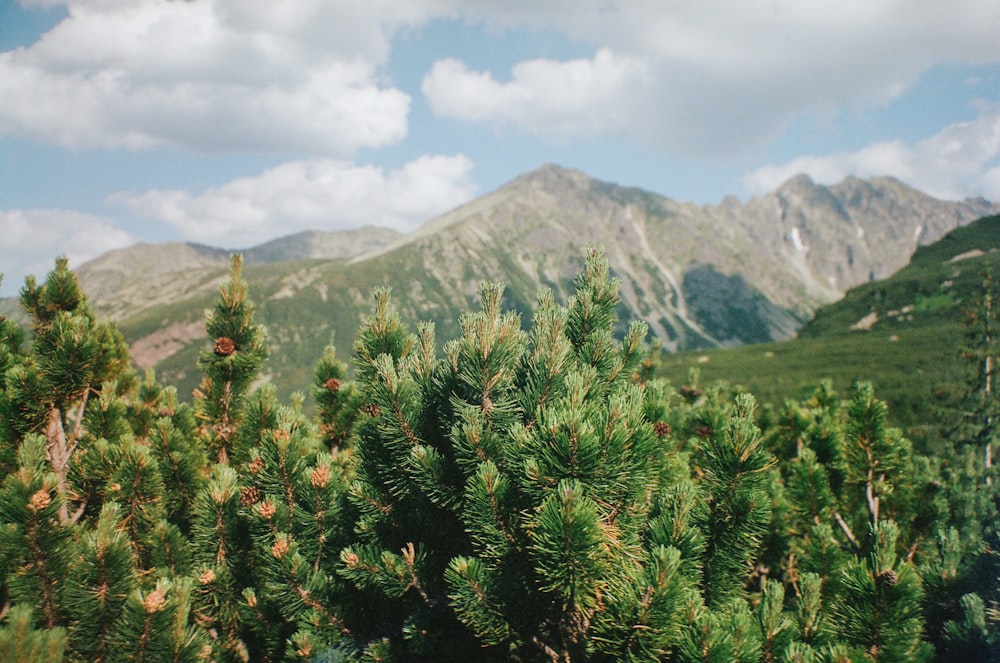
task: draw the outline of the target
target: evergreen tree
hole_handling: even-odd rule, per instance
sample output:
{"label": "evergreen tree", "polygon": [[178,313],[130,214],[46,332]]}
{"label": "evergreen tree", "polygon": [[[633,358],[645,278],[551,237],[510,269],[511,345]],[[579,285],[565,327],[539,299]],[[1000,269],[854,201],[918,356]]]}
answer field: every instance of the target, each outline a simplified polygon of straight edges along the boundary
{"label": "evergreen tree", "polygon": [[722,605],[726,600],[739,595],[768,523],[770,514],[767,486],[769,475],[766,470],[774,463],[774,457],[763,447],[759,429],[753,419],[755,400],[748,394],[740,394],[736,400],[734,412],[730,416],[724,435],[715,435],[701,442],[696,457],[704,473],[703,487],[707,500],[702,527],[706,534],[706,543],[703,586],[706,602],[713,607]]}
{"label": "evergreen tree", "polygon": [[985,262],[981,275],[981,288],[965,309],[963,354],[968,366],[968,386],[962,406],[962,417],[953,437],[980,450],[986,482],[992,481],[988,471],[992,468],[993,449],[1000,435],[1000,405],[995,394],[997,375],[1000,370],[1000,302],[998,298],[998,287],[989,262]]}
{"label": "evergreen tree", "polygon": [[0,402],[0,417],[10,423],[7,442],[14,451],[28,433],[42,433],[46,439],[46,458],[57,481],[57,490],[61,496],[59,516],[63,523],[79,520],[86,506],[70,489],[69,481],[74,455],[86,440],[88,411],[104,392],[127,388],[129,379],[127,350],[121,334],[113,324],[97,321],[64,257],[59,259],[43,285],[37,285],[33,277],[28,277],[20,295],[20,305],[31,318],[32,341],[28,355],[18,356],[4,376],[5,396]]}
{"label": "evergreen tree", "polygon": [[336,348],[331,344],[325,348],[324,353],[314,372],[313,397],[316,405],[319,430],[321,436],[328,449],[335,452],[350,447],[352,433],[361,408],[361,395],[353,383],[347,381],[347,366],[336,358]]}
{"label": "evergreen tree", "polygon": [[[41,287],[29,279],[20,300],[31,321],[31,341],[8,319],[0,322],[0,660],[139,661],[458,660],[707,662],[993,660],[1000,654],[1000,531],[990,457],[992,332],[978,319],[969,347],[978,348],[972,412],[954,432],[956,450],[939,458],[920,457],[890,421],[887,408],[863,382],[842,402],[826,381],[808,398],[757,414],[755,399],[724,384],[698,386],[696,373],[678,391],[655,376],[657,349],[646,351],[642,324],[615,338],[619,285],[599,251],[590,253],[566,307],[542,291],[529,326],[503,306],[503,285],[485,283],[478,311],[461,316],[461,335],[439,348],[430,323],[408,332],[382,289],[355,345],[355,383],[329,346],[314,371],[315,417],[305,416],[301,395],[284,405],[272,386],[252,387],[267,352],[237,259],[207,323],[212,347],[198,360],[206,375],[192,408],[150,374],[136,380],[115,326],[97,321],[63,258]],[[989,318],[992,298],[974,307]]]}
{"label": "evergreen tree", "polygon": [[435,360],[433,330],[423,326],[417,336],[408,335],[391,309],[386,291],[377,293],[376,310],[357,340],[358,380],[367,402],[359,430],[357,480],[349,493],[358,512],[357,542],[343,551],[344,575],[361,589],[383,597],[386,619],[363,635],[369,654],[407,659],[485,657],[575,661],[595,659],[653,660],[665,655],[679,636],[679,616],[695,589],[683,576],[680,551],[650,537],[648,523],[663,468],[669,425],[645,415],[663,408],[645,401],[652,393],[631,382],[642,358],[643,326],[633,326],[622,343],[613,339],[618,282],[610,277],[604,256],[594,252],[578,278],[576,295],[565,309],[555,305],[549,293],[542,293],[530,332],[523,332],[518,315],[501,310],[503,286],[488,283],[482,290],[482,310],[461,318],[462,336],[444,346],[444,360]]}
{"label": "evergreen tree", "polygon": [[[58,643],[69,660],[193,660],[200,650],[198,629],[187,622],[188,592],[183,588],[187,542],[178,528],[168,521],[163,499],[164,483],[156,452],[135,431],[149,432],[137,414],[138,383],[130,369],[124,343],[114,324],[97,321],[65,260],[61,258],[42,286],[29,277],[19,300],[31,319],[32,343],[22,352],[19,334],[3,334],[4,371],[0,401],[4,421],[0,458],[16,458],[0,489],[0,596],[17,620],[7,626],[17,632],[28,607],[50,643]],[[135,607],[128,597],[156,597],[158,590],[170,606],[172,627],[150,637],[143,637],[158,599]]]}
{"label": "evergreen tree", "polygon": [[248,286],[242,275],[242,256],[234,254],[231,259],[230,279],[221,289],[213,311],[208,314],[206,328],[212,346],[201,352],[198,362],[206,375],[196,393],[197,416],[201,425],[201,435],[210,450],[221,463],[228,463],[232,451],[233,436],[242,419],[244,401],[255,378],[267,355],[263,329],[254,321],[254,306],[247,296]]}
{"label": "evergreen tree", "polygon": [[921,639],[923,622],[920,609],[922,594],[921,580],[912,564],[898,559],[896,548],[899,527],[891,521],[880,521],[873,527],[871,552],[868,556],[847,562],[842,572],[842,591],[836,596],[833,608],[838,635],[844,643],[866,654],[871,660],[883,662],[895,661],[904,662],[927,660],[932,652]]}
{"label": "evergreen tree", "polygon": [[[335,445],[331,454],[324,442],[343,446],[349,438],[354,405],[353,388],[345,382],[343,366],[334,360],[332,347],[317,367],[319,430],[305,418],[298,400],[290,406],[280,404],[272,384],[252,392],[249,385],[266,351],[263,332],[256,323],[239,270],[239,260],[234,258],[231,282],[223,288],[209,325],[210,336],[237,328],[232,355],[218,354],[218,335],[211,353],[203,353],[200,360],[208,376],[198,398],[197,415],[202,422],[215,421],[210,430],[204,423],[201,431],[219,451],[219,461],[191,502],[191,542],[193,549],[193,572],[198,581],[193,590],[195,619],[212,634],[209,644],[214,661],[312,660],[336,649],[342,637],[341,605],[350,602],[337,575],[341,549],[346,543],[341,513],[350,470],[350,452]],[[222,375],[230,386],[218,389]]]}

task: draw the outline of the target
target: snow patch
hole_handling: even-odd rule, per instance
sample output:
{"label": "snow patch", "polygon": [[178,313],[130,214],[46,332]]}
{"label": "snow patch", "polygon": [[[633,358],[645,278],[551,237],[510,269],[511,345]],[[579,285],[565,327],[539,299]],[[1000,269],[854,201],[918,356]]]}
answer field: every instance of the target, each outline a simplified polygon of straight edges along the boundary
{"label": "snow patch", "polygon": [[798,227],[793,227],[790,232],[790,239],[794,247],[799,251],[803,252],[807,252],[809,249],[802,241]]}
{"label": "snow patch", "polygon": [[924,232],[924,225],[917,225],[914,230],[914,242],[919,241]]}
{"label": "snow patch", "polygon": [[856,238],[861,239],[864,237],[865,233],[863,228],[859,226],[858,225],[855,229],[856,233]]}

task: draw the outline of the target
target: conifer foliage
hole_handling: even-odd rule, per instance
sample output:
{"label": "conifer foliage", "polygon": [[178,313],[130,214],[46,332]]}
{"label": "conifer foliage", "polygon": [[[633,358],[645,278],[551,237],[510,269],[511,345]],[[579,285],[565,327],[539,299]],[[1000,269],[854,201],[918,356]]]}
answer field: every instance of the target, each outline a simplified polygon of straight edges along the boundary
{"label": "conifer foliage", "polygon": [[[30,329],[0,318],[0,661],[541,661],[800,662],[991,661],[1000,657],[1000,495],[992,464],[994,323],[978,317],[969,337],[976,369],[968,415],[953,430],[955,449],[938,457],[915,453],[867,382],[842,399],[824,382],[811,397],[772,409],[723,384],[673,386],[656,377],[658,345],[645,346],[646,326],[638,322],[616,337],[619,284],[600,250],[590,250],[565,306],[543,290],[530,321],[505,308],[502,283],[483,284],[479,309],[461,316],[459,337],[439,345],[429,322],[408,330],[382,288],[355,342],[353,376],[331,345],[314,367],[312,415],[300,395],[285,404],[261,376],[267,354],[264,330],[257,322],[238,256],[207,320],[208,339],[198,362],[205,375],[189,406],[175,389],[131,371],[122,337],[111,323],[97,321],[64,258],[41,284],[29,279],[19,298]],[[993,316],[990,299],[976,309]]]}
{"label": "conifer foliage", "polygon": [[233,439],[242,417],[243,402],[254,379],[267,355],[264,330],[254,321],[254,306],[248,298],[248,286],[242,275],[242,256],[232,255],[230,281],[222,287],[214,309],[208,317],[205,327],[212,345],[200,354],[198,362],[206,374],[197,394],[198,416],[202,424],[201,434],[206,438],[210,451],[214,452],[221,463],[226,463],[232,452]]}

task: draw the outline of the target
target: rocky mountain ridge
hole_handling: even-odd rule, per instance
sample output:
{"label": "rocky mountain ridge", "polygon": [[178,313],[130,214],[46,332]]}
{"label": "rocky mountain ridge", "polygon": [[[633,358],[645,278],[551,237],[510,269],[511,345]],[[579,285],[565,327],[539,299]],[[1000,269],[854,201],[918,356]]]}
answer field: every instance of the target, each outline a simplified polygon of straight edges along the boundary
{"label": "rocky mountain ridge", "polygon": [[[311,369],[334,333],[345,352],[370,307],[372,287],[389,285],[404,321],[433,320],[442,339],[456,334],[459,314],[477,306],[479,285],[485,280],[505,280],[507,304],[528,319],[538,288],[552,288],[558,300],[567,297],[588,246],[603,246],[616,276],[622,279],[621,326],[641,317],[667,350],[759,342],[791,337],[819,306],[840,298],[848,288],[902,268],[919,245],[933,242],[954,228],[999,211],[1000,206],[979,199],[954,202],[937,200],[890,178],[849,179],[828,188],[800,175],[773,192],[744,203],[730,196],[717,205],[684,204],[647,191],[596,180],[581,172],[547,165],[437,218],[406,235],[383,233],[371,243],[350,244],[345,237],[322,234],[297,236],[245,251],[251,294],[270,333],[272,356],[268,376],[283,387],[305,389]],[[204,339],[200,323],[227,271],[226,251],[186,245],[129,248],[79,268],[81,283],[100,313],[118,318],[139,365],[155,365],[172,377],[194,374],[194,358]],[[151,263],[171,263],[170,271],[157,272]]]}

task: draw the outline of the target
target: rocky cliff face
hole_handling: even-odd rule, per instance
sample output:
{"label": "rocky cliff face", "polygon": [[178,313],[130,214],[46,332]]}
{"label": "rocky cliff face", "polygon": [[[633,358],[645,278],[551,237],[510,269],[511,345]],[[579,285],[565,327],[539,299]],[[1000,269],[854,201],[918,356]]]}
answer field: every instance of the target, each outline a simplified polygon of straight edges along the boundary
{"label": "rocky cliff face", "polygon": [[[904,266],[918,245],[936,240],[952,229],[998,210],[997,206],[978,199],[959,203],[935,200],[889,178],[866,181],[851,178],[834,187],[819,186],[803,175],[793,179],[775,192],[742,204],[732,197],[712,207],[680,203],[649,192],[596,181],[579,172],[548,165],[434,221],[391,247],[396,256],[424,255],[428,274],[442,289],[464,282],[463,292],[468,296],[478,278],[502,278],[529,291],[545,285],[564,295],[587,244],[603,246],[617,275],[623,280],[622,292],[627,316],[645,319],[668,349],[789,338],[818,306],[839,298],[847,289],[869,279],[883,277]],[[374,265],[369,255],[354,260]],[[738,311],[739,325],[728,313]],[[468,265],[476,265],[472,274],[466,274]]]}

